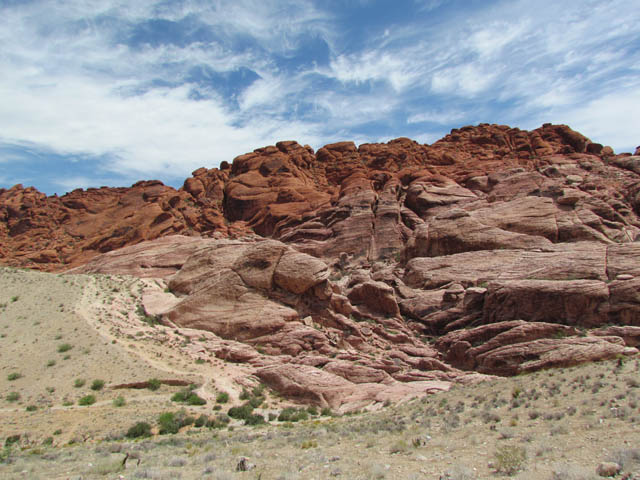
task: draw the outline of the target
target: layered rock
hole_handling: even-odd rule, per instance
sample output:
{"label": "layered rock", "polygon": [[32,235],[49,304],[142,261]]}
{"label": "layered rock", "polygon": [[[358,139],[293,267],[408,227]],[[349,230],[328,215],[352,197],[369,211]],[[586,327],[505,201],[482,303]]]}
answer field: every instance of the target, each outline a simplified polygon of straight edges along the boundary
{"label": "layered rock", "polygon": [[75,191],[61,197],[47,197],[31,188],[0,190],[0,262],[52,271],[75,266],[75,272],[117,273],[166,279],[171,291],[147,297],[149,311],[169,325],[200,330],[217,339],[210,348],[218,358],[250,364],[261,381],[291,398],[344,409],[448,388],[450,382],[473,382],[487,374],[506,375],[637,353],[640,323],[640,182],[638,156],[618,155],[565,126],[547,124],[531,132],[495,125],[458,128],[431,146],[401,138],[382,144],[335,143],[317,150],[288,141],[253,151],[215,169],[198,168],[179,191],[155,182],[140,182],[127,189],[104,188]]}

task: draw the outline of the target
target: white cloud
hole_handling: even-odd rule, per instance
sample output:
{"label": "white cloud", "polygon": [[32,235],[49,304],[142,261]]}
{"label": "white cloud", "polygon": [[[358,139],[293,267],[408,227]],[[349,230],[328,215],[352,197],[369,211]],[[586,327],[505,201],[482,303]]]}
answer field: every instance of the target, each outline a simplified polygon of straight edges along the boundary
{"label": "white cloud", "polygon": [[468,97],[472,97],[488,89],[494,82],[500,71],[495,71],[486,70],[474,64],[465,64],[460,66],[447,69],[440,70],[433,75],[431,83],[431,87],[433,91],[439,94],[450,94]]}
{"label": "white cloud", "polygon": [[461,121],[466,118],[468,114],[455,110],[443,111],[445,110],[430,110],[409,116],[407,119],[407,124],[420,123],[426,123],[449,124],[455,122]]}
{"label": "white cloud", "polygon": [[330,62],[331,74],[340,81],[345,83],[352,82],[358,84],[373,81],[385,81],[389,83],[395,92],[401,92],[416,82],[421,73],[421,66],[412,61],[407,52],[401,56],[388,52],[383,52],[372,50],[354,55],[339,55]]}
{"label": "white cloud", "polygon": [[[0,7],[0,142],[34,146],[60,153],[112,158],[106,169],[132,176],[184,176],[198,166],[209,166],[286,137],[316,146],[342,139],[366,140],[367,124],[389,124],[389,135],[405,135],[401,127],[430,122],[443,125],[456,122],[508,120],[529,129],[547,121],[567,123],[596,140],[626,149],[638,142],[633,113],[640,110],[637,104],[640,57],[640,11],[627,0],[551,1],[500,0],[478,3],[471,9],[450,9],[443,0],[415,1],[429,12],[404,25],[389,25],[380,30],[385,33],[352,40],[347,31],[339,31],[334,16],[321,2],[309,0],[166,1],[161,9],[155,0],[50,0]],[[187,44],[167,43],[129,48],[124,40],[133,24],[157,17],[179,21],[187,15],[216,33],[217,41]],[[250,68],[261,77],[230,100],[204,86],[207,98],[196,101],[186,80],[190,68],[205,66],[218,73]],[[277,58],[287,57],[309,38],[322,38],[329,46],[329,66],[280,69]],[[420,141],[434,142],[432,130],[419,136]],[[387,138],[380,128],[370,136]]]}
{"label": "white cloud", "polygon": [[638,127],[638,112],[640,112],[640,81],[635,86],[616,92],[592,99],[580,105],[575,105],[568,109],[553,109],[545,114],[555,123],[565,123],[589,137],[593,141],[613,146],[617,152],[633,152],[636,146],[640,144],[640,131]]}

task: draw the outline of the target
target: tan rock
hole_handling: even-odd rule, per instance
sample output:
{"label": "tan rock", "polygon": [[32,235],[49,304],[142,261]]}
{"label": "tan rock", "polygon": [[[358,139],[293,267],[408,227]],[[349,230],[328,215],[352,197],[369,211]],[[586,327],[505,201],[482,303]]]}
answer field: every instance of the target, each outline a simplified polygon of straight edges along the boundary
{"label": "tan rock", "polygon": [[324,262],[309,255],[292,251],[284,253],[277,265],[274,276],[275,283],[282,288],[296,294],[300,294],[328,279],[329,273],[327,266]]}

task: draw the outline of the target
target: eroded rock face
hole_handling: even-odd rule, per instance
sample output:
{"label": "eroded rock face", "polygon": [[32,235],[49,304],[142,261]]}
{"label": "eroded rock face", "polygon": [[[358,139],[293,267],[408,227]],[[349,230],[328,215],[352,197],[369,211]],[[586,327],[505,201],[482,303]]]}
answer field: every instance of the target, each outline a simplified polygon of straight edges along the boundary
{"label": "eroded rock face", "polygon": [[61,197],[46,197],[35,189],[18,186],[0,192],[0,262],[52,271],[78,266],[74,271],[112,273],[165,278],[171,291],[147,297],[148,307],[168,324],[197,329],[216,339],[210,348],[217,357],[250,365],[258,378],[290,398],[345,410],[445,389],[453,382],[474,382],[493,374],[506,375],[637,353],[640,323],[640,179],[638,156],[618,155],[565,126],[548,124],[531,132],[484,124],[455,130],[431,146],[401,138],[382,144],[335,143],[314,151],[291,141],[255,150],[218,169],[197,169],[178,191],[157,182],[139,182],[130,188],[77,190]]}

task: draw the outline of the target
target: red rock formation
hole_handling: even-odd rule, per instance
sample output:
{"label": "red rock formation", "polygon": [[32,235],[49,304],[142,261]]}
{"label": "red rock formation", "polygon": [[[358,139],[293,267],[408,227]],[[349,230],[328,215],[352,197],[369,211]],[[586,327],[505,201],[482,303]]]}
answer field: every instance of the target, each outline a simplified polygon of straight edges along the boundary
{"label": "red rock formation", "polygon": [[220,358],[252,364],[258,377],[287,396],[343,409],[446,387],[453,381],[477,381],[477,372],[505,375],[637,352],[640,301],[640,157],[616,154],[565,126],[547,124],[531,132],[485,124],[457,129],[432,145],[421,145],[404,137],[382,144],[335,143],[314,151],[291,141],[259,149],[217,169],[197,169],[178,191],[157,182],[140,182],[131,187],[78,190],[61,197],[47,197],[31,187],[0,190],[0,262],[52,271],[75,267],[74,271],[114,273],[166,278],[173,293],[148,299],[149,305],[169,323],[204,330],[220,339],[214,352]]}

